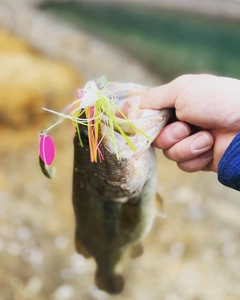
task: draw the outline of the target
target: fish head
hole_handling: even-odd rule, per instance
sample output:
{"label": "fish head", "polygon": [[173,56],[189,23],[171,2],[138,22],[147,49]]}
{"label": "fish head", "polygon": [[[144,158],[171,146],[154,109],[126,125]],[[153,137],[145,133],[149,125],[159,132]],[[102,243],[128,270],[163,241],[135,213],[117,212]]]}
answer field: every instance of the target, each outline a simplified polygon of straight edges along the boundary
{"label": "fish head", "polygon": [[[83,148],[78,148],[79,155],[74,155],[80,159],[78,165],[86,166],[84,172],[89,173],[87,178],[91,178],[93,187],[102,191],[103,196],[107,199],[121,202],[125,202],[138,194],[151,174],[150,169],[155,168],[156,170],[154,151],[151,145],[152,141],[156,138],[168,120],[171,115],[171,110],[167,109],[160,110],[142,109],[139,107],[140,95],[148,89],[143,86],[131,83],[109,83],[106,92],[115,95],[115,103],[119,109],[115,111],[117,126],[114,126],[114,131],[109,127],[108,116],[103,114],[100,124],[99,137],[100,144],[99,147],[104,158],[102,162],[89,163],[89,148],[88,129],[83,125],[78,125],[79,132],[84,145]],[[135,148],[131,148],[126,140],[120,132],[124,132],[128,139]],[[112,135],[114,135],[115,144],[112,141]],[[76,143],[77,137],[74,138]],[[122,112],[126,118],[120,113]]]}

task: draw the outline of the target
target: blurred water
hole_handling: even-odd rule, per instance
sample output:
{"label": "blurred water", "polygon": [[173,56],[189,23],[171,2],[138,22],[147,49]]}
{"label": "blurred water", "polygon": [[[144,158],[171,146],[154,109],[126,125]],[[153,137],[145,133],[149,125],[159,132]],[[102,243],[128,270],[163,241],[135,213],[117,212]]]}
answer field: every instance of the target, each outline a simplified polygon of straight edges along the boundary
{"label": "blurred water", "polygon": [[142,6],[119,5],[102,4],[98,4],[94,2],[88,3],[76,2],[72,1],[58,3],[49,1],[45,5],[43,4],[41,8],[82,30],[90,32],[119,46],[125,49],[137,58],[151,70],[155,72],[164,80],[168,81],[184,73],[212,73],[232,77],[240,77],[239,53],[240,41],[239,33],[240,27],[238,22],[218,16],[202,15],[191,12],[185,13],[175,10],[162,9],[161,5],[154,8]]}

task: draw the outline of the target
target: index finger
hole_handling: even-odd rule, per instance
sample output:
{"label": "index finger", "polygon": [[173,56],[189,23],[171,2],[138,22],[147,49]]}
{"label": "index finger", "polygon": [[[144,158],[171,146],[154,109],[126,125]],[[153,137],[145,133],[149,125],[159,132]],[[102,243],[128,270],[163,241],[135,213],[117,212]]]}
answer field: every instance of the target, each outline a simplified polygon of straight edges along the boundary
{"label": "index finger", "polygon": [[142,95],[140,99],[140,108],[153,109],[160,109],[158,110],[165,108],[173,108],[175,107],[175,103],[176,99],[171,91],[170,85],[171,87],[171,82],[169,83],[161,86],[155,87],[150,89],[144,93]]}

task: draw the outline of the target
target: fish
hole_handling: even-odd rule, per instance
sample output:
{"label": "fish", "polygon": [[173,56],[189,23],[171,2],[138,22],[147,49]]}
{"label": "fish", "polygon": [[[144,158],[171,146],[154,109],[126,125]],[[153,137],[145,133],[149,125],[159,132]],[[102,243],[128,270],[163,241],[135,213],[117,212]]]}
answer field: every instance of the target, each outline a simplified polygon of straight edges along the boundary
{"label": "fish", "polygon": [[[119,155],[116,157],[116,147],[113,145],[107,120],[108,116],[103,116],[99,125],[99,138],[101,142],[99,146],[104,159],[101,161],[89,162],[90,152],[88,130],[83,124],[77,124],[77,129],[73,140],[74,152],[72,194],[72,200],[75,218],[75,247],[77,252],[87,258],[92,258],[96,261],[95,283],[98,288],[110,294],[120,294],[124,289],[125,283],[121,268],[121,261],[128,256],[135,258],[143,253],[142,241],[150,230],[156,214],[156,199],[161,202],[160,195],[156,195],[158,183],[155,150],[151,144],[168,121],[171,115],[171,109],[156,110],[140,109],[139,104],[140,95],[149,88],[137,84],[109,82],[108,88],[116,97],[116,104],[126,116],[136,127],[130,126],[128,122],[116,112],[117,123],[131,141],[136,149],[132,149],[120,133],[118,127],[114,127],[114,135]],[[145,135],[141,134],[136,128],[140,129]],[[157,207],[163,207],[160,202]],[[79,140],[79,134],[81,139],[81,146]]]}

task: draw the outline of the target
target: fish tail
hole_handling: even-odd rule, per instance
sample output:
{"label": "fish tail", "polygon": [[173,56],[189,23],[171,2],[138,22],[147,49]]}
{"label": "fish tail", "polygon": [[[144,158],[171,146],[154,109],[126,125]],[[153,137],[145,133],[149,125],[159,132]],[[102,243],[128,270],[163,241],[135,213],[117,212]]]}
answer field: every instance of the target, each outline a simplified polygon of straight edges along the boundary
{"label": "fish tail", "polygon": [[98,270],[96,271],[95,278],[95,283],[99,289],[103,290],[110,294],[118,294],[122,292],[124,288],[124,279],[122,275],[120,274],[113,273],[107,274],[103,274]]}

